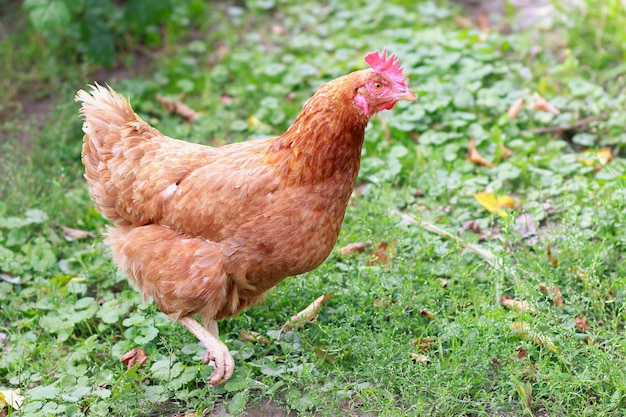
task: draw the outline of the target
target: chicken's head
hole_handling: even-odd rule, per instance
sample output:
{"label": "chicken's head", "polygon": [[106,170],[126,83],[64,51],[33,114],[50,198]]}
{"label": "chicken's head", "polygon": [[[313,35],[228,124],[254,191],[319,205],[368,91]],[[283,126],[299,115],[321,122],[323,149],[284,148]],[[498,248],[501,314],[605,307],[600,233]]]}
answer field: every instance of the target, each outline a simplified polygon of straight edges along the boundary
{"label": "chicken's head", "polygon": [[388,58],[386,49],[383,49],[382,54],[377,51],[367,54],[364,59],[373,69],[369,72],[364,84],[358,88],[355,98],[355,102],[368,116],[382,110],[389,110],[400,100],[416,101],[417,97],[408,87],[405,79],[402,73],[403,67],[399,66],[399,59],[392,53]]}

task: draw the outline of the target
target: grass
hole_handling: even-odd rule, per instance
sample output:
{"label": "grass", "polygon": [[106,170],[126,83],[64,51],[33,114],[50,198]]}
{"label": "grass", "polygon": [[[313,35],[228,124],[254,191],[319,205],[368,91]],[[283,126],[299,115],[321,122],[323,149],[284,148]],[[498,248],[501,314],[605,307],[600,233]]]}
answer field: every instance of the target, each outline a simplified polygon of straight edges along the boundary
{"label": "grass", "polygon": [[[399,54],[420,102],[400,105],[373,120],[367,132],[359,184],[349,207],[336,250],[318,270],[281,282],[265,301],[220,324],[221,337],[236,355],[236,374],[223,386],[212,388],[205,383],[211,368],[201,365],[202,351],[194,337],[147,303],[114,267],[100,238],[71,239],[64,226],[98,235],[106,223],[93,209],[82,179],[80,123],[72,94],[95,78],[116,74],[68,53],[67,38],[46,42],[29,26],[25,13],[0,3],[10,12],[12,29],[0,35],[0,61],[8,75],[2,82],[0,136],[0,306],[0,393],[19,392],[26,398],[19,408],[3,407],[0,415],[35,416],[261,415],[271,412],[296,415],[423,416],[562,416],[621,415],[626,403],[626,346],[624,342],[626,275],[622,252],[626,237],[624,177],[623,6],[615,0],[596,8],[593,2],[578,2],[574,20],[557,18],[575,3],[555,2],[556,14],[540,44],[534,33],[482,33],[455,18],[461,11],[440,2],[332,2],[324,7],[315,2],[247,1],[244,8],[234,4],[186,9],[174,1],[178,24],[145,31],[164,34],[162,42],[143,47],[155,67],[147,76],[103,79],[130,98],[136,110],[167,135],[214,145],[282,133],[314,90],[324,82],[361,67],[363,53],[385,46]],[[333,293],[314,323],[277,338],[282,324],[320,295]],[[185,102],[203,115],[191,125],[165,112],[154,98],[158,93],[173,99],[186,92]],[[474,195],[486,191],[514,199],[502,216],[485,209]],[[50,100],[52,112],[42,125],[18,103]],[[120,357],[137,346],[149,357],[145,366],[126,368]],[[558,115],[533,111],[533,93],[537,91],[561,111]],[[466,159],[470,136],[474,138],[478,153],[495,166],[488,168]],[[372,242],[364,252],[344,256],[339,249],[354,242]],[[240,340],[241,331],[256,331],[270,340],[268,344]],[[571,125],[587,117],[596,118],[583,126],[545,133],[540,128]],[[426,221],[462,239],[463,244],[420,226]],[[465,245],[475,245],[494,256],[493,267]],[[516,118],[506,112],[520,97],[526,101]],[[122,50],[116,58],[121,63],[141,62]],[[507,158],[502,144],[513,152]]]}

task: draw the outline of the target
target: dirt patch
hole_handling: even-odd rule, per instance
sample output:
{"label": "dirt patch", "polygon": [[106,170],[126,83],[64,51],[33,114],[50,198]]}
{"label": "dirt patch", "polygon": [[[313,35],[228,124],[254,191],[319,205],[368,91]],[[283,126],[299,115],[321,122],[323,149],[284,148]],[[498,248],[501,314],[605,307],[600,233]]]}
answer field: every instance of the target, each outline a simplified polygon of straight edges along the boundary
{"label": "dirt patch", "polygon": [[[296,415],[295,411],[289,412],[286,411],[270,399],[261,400],[261,403],[252,405],[245,410],[243,416],[246,417],[295,417]],[[221,417],[230,415],[227,410],[227,409],[223,404],[219,404],[211,411],[207,413],[205,412],[202,417]]]}
{"label": "dirt patch", "polygon": [[[27,91],[20,94],[15,98],[18,103],[18,109],[13,115],[9,116],[17,122],[21,122],[28,127],[21,133],[15,136],[13,140],[19,141],[19,146],[26,152],[30,147],[29,145],[31,141],[41,130],[44,125],[49,121],[51,112],[54,104],[58,97],[50,96],[41,97],[34,91]],[[89,84],[96,82],[103,85],[108,84],[114,85],[116,81],[127,78],[140,77],[150,73],[153,69],[156,61],[151,57],[140,53],[133,57],[132,64],[128,65],[118,64],[112,68],[101,68],[89,74],[79,87],[83,87]]]}

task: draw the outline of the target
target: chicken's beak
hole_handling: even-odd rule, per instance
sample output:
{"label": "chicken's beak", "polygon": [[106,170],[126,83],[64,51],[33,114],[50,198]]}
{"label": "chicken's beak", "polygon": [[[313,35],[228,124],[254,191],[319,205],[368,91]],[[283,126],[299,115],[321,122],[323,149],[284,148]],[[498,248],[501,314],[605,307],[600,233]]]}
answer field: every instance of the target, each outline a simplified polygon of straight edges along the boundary
{"label": "chicken's beak", "polygon": [[415,102],[417,101],[417,97],[416,94],[409,89],[408,89],[404,91],[399,91],[398,95],[396,96],[396,100],[405,100]]}

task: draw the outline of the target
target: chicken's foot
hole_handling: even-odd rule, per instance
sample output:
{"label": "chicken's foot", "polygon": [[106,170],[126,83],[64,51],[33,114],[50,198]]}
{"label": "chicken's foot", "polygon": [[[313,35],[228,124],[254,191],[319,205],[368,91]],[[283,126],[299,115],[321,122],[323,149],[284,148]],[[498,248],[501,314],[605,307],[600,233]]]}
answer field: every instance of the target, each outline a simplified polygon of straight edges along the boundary
{"label": "chicken's foot", "polygon": [[232,376],[234,369],[234,361],[227,346],[219,340],[217,324],[214,320],[206,323],[206,328],[199,324],[196,320],[190,317],[179,318],[179,322],[189,330],[207,349],[204,360],[205,364],[211,360],[214,364],[214,370],[211,375],[210,381],[211,385],[218,385],[226,381]]}

